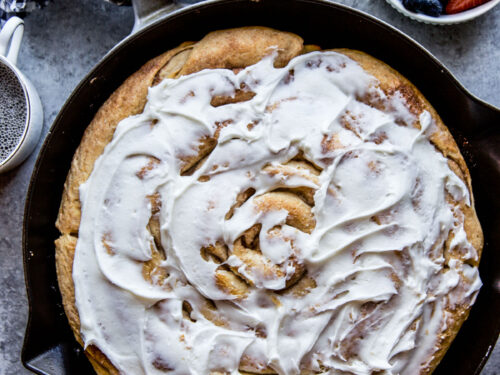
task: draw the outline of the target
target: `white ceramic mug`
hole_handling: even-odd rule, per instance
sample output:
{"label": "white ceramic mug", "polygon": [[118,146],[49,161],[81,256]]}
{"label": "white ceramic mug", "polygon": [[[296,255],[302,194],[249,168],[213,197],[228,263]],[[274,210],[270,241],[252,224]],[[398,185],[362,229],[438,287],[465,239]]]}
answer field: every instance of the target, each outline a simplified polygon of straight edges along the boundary
{"label": "white ceramic mug", "polygon": [[15,167],[25,160],[34,149],[40,137],[43,123],[43,112],[41,102],[36,90],[29,80],[15,67],[24,29],[24,21],[17,17],[12,17],[5,24],[0,33],[0,155],[0,173],[7,171]]}

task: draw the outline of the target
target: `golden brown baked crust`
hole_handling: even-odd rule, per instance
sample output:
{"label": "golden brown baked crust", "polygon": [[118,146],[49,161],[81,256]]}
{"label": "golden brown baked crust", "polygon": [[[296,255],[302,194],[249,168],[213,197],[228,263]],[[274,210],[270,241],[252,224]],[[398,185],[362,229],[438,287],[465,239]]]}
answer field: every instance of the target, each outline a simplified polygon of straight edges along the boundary
{"label": "golden brown baked crust", "polygon": [[[91,174],[94,163],[111,139],[118,123],[128,116],[141,113],[146,103],[147,89],[167,77],[172,78],[210,68],[240,69],[257,62],[269,53],[271,47],[278,46],[278,55],[275,61],[275,66],[285,66],[294,56],[318,49],[314,46],[304,46],[301,38],[295,35],[262,27],[246,27],[212,32],[197,43],[185,43],[151,60],[122,84],[101,107],[88,127],[75,154],[65,183],[63,196],[56,225],[62,235],[56,242],[56,258],[57,274],[65,311],[77,341],[83,345],[80,333],[80,323],[75,301],[72,269],[80,219],[79,187]],[[369,73],[378,79],[380,88],[388,97],[397,91],[403,94],[409,105],[410,111],[417,114],[425,109],[431,114],[439,130],[431,136],[431,142],[448,159],[450,167],[467,185],[472,198],[470,175],[464,160],[453,138],[434,109],[413,84],[386,64],[362,52],[346,49],[335,49],[359,63]],[[445,307],[451,314],[446,330],[440,333],[438,347],[430,361],[422,369],[421,374],[430,374],[437,366],[468,314],[468,305]],[[461,202],[451,202],[459,205],[464,215],[464,225],[468,240],[480,254],[483,244],[482,232],[473,205],[469,207]],[[89,346],[85,351],[97,374],[117,374],[118,372],[102,352],[94,346]],[[443,250],[447,262],[451,258],[460,258],[460,254],[449,246],[452,239],[448,239]],[[241,364],[241,370],[252,371],[255,367],[243,360]],[[374,106],[379,105],[376,98],[368,97],[362,100]],[[186,170],[193,164],[187,162]],[[263,373],[273,373],[269,368]],[[477,267],[477,262],[468,262]]]}

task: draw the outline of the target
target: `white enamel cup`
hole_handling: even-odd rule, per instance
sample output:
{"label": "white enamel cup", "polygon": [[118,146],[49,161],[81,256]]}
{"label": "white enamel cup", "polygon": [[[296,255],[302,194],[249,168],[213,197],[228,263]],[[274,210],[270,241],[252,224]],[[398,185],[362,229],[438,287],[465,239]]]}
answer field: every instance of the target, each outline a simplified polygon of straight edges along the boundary
{"label": "white enamel cup", "polygon": [[[25,107],[26,113],[19,113],[19,116],[24,116],[25,120],[24,124],[24,128],[19,136],[17,143],[7,155],[3,155],[0,159],[0,173],[10,170],[18,165],[28,157],[34,149],[37,144],[40,137],[43,124],[43,111],[40,99],[36,90],[32,84],[19,70],[16,66],[17,58],[24,30],[24,25],[23,20],[17,17],[11,17],[5,24],[0,33],[0,69],[4,70],[3,76],[9,75],[9,79],[17,79],[24,95]],[[0,131],[5,135],[9,130],[9,121],[0,124]],[[6,142],[4,137],[0,137],[0,142]],[[6,103],[0,103],[0,105],[6,105]],[[15,100],[22,100],[22,98],[18,98]],[[0,81],[0,85],[5,84]]]}

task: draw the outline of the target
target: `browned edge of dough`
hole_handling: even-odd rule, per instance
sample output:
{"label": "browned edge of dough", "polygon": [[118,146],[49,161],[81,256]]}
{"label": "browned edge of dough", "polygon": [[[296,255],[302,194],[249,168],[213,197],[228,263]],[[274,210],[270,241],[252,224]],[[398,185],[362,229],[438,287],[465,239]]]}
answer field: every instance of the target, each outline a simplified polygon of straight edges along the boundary
{"label": "browned edge of dough", "polygon": [[[82,344],[79,318],[75,303],[72,267],[80,219],[79,187],[89,177],[95,161],[102,153],[105,147],[111,140],[116,126],[123,118],[143,112],[148,88],[166,77],[174,78],[180,75],[193,73],[206,68],[241,68],[254,64],[272,51],[270,47],[277,46],[279,53],[275,61],[275,66],[284,66],[292,58],[304,51],[301,38],[292,34],[261,27],[247,27],[212,32],[196,44],[186,43],[151,60],[122,84],[101,107],[85,132],[81,143],[74,156],[66,182],[56,225],[62,235],[56,242],[56,258],[57,274],[66,314],[77,341]],[[412,83],[386,64],[362,52],[346,49],[335,49],[356,61],[370,74],[379,80],[381,88],[388,96],[397,91],[401,92],[410,105],[410,110],[416,113],[426,110],[430,112],[438,128],[431,138],[436,148],[459,168],[453,170],[467,185],[472,196],[470,175],[464,160],[455,141],[435,110]],[[440,345],[430,361],[423,368],[421,374],[430,374],[438,364],[464,321],[468,315],[468,308],[458,306],[448,327],[440,336]],[[465,217],[465,228],[469,241],[476,249],[480,256],[483,244],[482,232],[473,205],[470,207],[460,204]],[[88,346],[86,353],[98,375],[119,373],[96,346]],[[306,49],[306,53],[317,48]]]}

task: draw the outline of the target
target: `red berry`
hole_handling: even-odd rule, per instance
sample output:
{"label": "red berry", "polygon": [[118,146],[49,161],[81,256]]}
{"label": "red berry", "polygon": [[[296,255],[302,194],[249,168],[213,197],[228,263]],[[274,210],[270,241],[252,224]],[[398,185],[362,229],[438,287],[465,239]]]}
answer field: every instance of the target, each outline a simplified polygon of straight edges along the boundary
{"label": "red berry", "polygon": [[490,0],[450,0],[447,5],[445,11],[448,14],[453,14],[461,12],[475,7],[483,4],[489,1]]}

